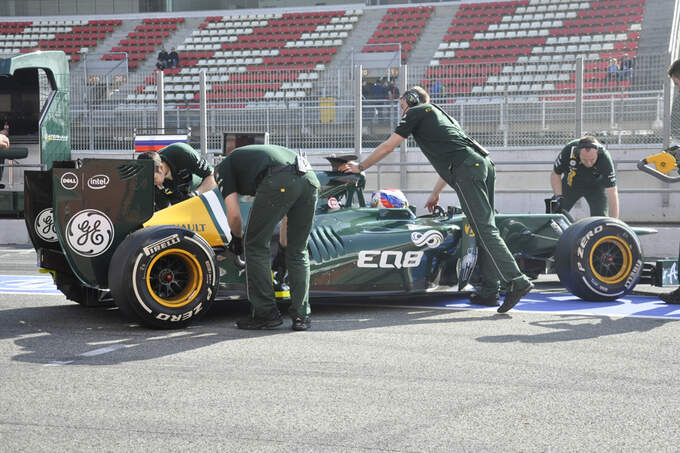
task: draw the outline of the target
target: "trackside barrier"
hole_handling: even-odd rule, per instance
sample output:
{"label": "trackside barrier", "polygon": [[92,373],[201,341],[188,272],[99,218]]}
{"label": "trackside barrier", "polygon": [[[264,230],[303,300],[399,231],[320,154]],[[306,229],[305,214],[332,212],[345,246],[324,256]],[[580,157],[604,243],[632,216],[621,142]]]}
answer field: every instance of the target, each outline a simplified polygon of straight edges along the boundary
{"label": "trackside barrier", "polygon": [[[512,149],[533,146],[557,147],[575,136],[579,130],[609,137],[608,143],[626,145],[655,144],[661,146],[680,134],[680,108],[676,108],[663,95],[677,97],[666,74],[668,55],[637,56],[634,68],[621,79],[608,79],[604,68],[608,61],[586,57],[578,65],[575,56],[559,63],[533,62],[530,57],[525,63],[482,63],[473,65],[405,66],[394,68],[382,77],[368,77],[345,66],[331,71],[323,65],[312,68],[263,68],[257,71],[242,71],[235,67],[217,68],[185,68],[178,72],[165,74],[161,83],[156,73],[130,73],[124,83],[113,85],[93,85],[77,73],[71,76],[71,140],[73,150],[99,152],[134,150],[134,139],[131,133],[135,128],[159,127],[159,118],[164,118],[165,128],[200,130],[200,76],[205,73],[206,147],[212,152],[220,149],[223,131],[251,130],[255,127],[269,133],[271,142],[295,149],[335,151],[341,152],[374,147],[390,135],[401,116],[396,93],[374,85],[388,83],[400,88],[420,83],[432,92],[433,99],[459,121],[464,128],[486,146]],[[583,77],[576,77],[577,68],[583,68]],[[160,98],[164,100],[161,108],[157,105]],[[400,79],[407,74],[407,83]],[[354,115],[359,107],[361,115]]]}

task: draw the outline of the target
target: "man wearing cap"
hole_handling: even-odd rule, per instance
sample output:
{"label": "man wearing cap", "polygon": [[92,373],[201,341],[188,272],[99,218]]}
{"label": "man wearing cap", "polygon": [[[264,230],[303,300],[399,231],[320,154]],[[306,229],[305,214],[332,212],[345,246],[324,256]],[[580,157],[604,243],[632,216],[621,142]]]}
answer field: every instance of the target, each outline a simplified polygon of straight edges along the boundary
{"label": "man wearing cap", "polygon": [[361,162],[351,161],[339,167],[340,171],[358,173],[368,168],[384,158],[411,135],[440,176],[426,204],[430,211],[438,204],[440,193],[447,184],[455,189],[464,212],[476,236],[480,251],[478,263],[482,279],[481,289],[470,297],[471,303],[489,306],[499,306],[499,295],[500,281],[504,282],[507,289],[504,300],[497,312],[504,313],[513,308],[534,286],[519,269],[515,260],[501,237],[495,222],[494,203],[495,168],[484,148],[468,136],[456,120],[430,101],[430,95],[420,86],[414,86],[405,92],[399,100],[403,115],[394,133]]}
{"label": "man wearing cap", "polygon": [[210,190],[216,185],[214,179],[212,166],[196,151],[186,143],[173,143],[157,151],[150,151],[139,155],[138,159],[149,159],[154,161],[154,183],[156,187],[155,196],[155,209],[158,210],[180,202],[200,193]]}
{"label": "man wearing cap", "polygon": [[[225,199],[227,218],[232,235],[232,239],[227,248],[237,255],[243,254],[245,241],[247,296],[251,304],[251,316],[237,322],[237,327],[244,329],[268,329],[278,327],[283,321],[277,307],[271,276],[270,242],[276,226],[283,218],[287,217],[287,226],[285,254],[291,298],[290,312],[293,330],[301,331],[309,329],[311,325],[309,298],[310,271],[307,245],[313,222],[320,184],[315,174],[305,159],[285,147],[273,145],[247,145],[233,150],[216,166],[215,175],[217,185]],[[239,206],[239,195],[255,196],[249,214],[245,234]]]}
{"label": "man wearing cap", "polygon": [[554,195],[553,199],[557,204],[558,209],[569,211],[580,198],[585,198],[590,208],[590,216],[609,216],[615,218],[619,218],[619,202],[614,165],[610,154],[600,142],[594,137],[587,135],[569,142],[562,150],[555,161],[551,175],[551,184]]}

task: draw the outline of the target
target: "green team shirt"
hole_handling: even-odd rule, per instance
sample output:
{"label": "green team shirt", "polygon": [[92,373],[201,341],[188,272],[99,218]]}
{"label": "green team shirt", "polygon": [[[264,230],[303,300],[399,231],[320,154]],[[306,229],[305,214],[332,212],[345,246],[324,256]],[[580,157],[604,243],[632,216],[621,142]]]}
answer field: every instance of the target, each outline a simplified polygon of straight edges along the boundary
{"label": "green team shirt", "polygon": [[[171,170],[172,180],[165,179],[164,185],[167,193],[187,193],[199,185],[205,177],[209,176],[213,170],[212,166],[195,151],[190,145],[183,143],[175,143],[165,147],[158,151],[162,160],[167,163]],[[194,181],[194,175],[201,179],[199,181]]]}
{"label": "green team shirt", "polygon": [[234,149],[217,165],[215,173],[218,186],[224,197],[235,192],[242,195],[256,195],[258,176],[269,167],[295,164],[297,153],[287,148],[276,145],[248,145]]}
{"label": "green team shirt", "polygon": [[579,156],[579,151],[571,149],[580,141],[577,139],[570,142],[563,148],[555,161],[553,169],[556,174],[562,175],[562,180],[567,186],[579,189],[607,188],[616,186],[616,176],[613,161],[608,151],[603,147],[598,148],[598,157],[594,166],[590,168],[585,167],[580,161]]}
{"label": "green team shirt", "polygon": [[429,103],[425,103],[412,107],[403,115],[399,124],[394,132],[405,138],[412,135],[425,156],[440,175],[449,174],[451,165],[458,166],[469,156],[469,152],[475,152],[470,146],[468,136],[455,119],[447,117],[443,112]]}

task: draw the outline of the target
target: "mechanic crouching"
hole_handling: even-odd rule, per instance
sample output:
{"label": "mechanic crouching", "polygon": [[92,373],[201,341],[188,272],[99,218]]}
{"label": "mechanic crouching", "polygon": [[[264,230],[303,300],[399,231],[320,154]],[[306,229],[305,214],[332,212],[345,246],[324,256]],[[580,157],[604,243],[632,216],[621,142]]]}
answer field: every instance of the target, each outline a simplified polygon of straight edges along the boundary
{"label": "mechanic crouching", "polygon": [[532,289],[533,285],[519,269],[514,258],[501,237],[495,223],[494,204],[495,168],[485,149],[467,135],[456,120],[430,101],[429,95],[422,87],[416,86],[406,91],[400,99],[403,116],[394,133],[361,162],[349,162],[339,167],[340,171],[358,173],[368,168],[384,158],[411,135],[440,176],[425,206],[431,211],[437,206],[441,191],[448,184],[455,189],[463,210],[475,233],[480,246],[479,263],[483,285],[478,293],[472,295],[469,300],[476,305],[498,306],[500,279],[505,283],[507,290],[503,303],[497,310],[502,314],[516,305],[518,301]]}
{"label": "mechanic crouching", "polygon": [[156,188],[154,198],[155,210],[159,210],[167,207],[172,204],[176,204],[191,197],[210,190],[215,187],[215,183],[212,166],[195,150],[190,146],[184,143],[173,143],[157,151],[150,151],[139,155],[137,159],[149,159],[154,161],[154,184]]}
{"label": "mechanic crouching", "polygon": [[616,184],[616,176],[613,162],[609,153],[597,139],[591,136],[585,136],[568,143],[562,150],[555,161],[551,175],[551,184],[554,195],[552,199],[557,205],[558,212],[562,210],[569,211],[580,198],[585,198],[589,206],[591,216],[609,216],[615,218],[619,218],[619,199]]}
{"label": "mechanic crouching", "polygon": [[[251,316],[237,322],[237,327],[243,329],[268,329],[280,326],[283,321],[277,306],[271,275],[270,241],[276,227],[282,219],[287,218],[287,229],[280,234],[287,239],[285,250],[291,301],[290,313],[293,330],[302,331],[311,328],[309,297],[310,271],[307,245],[313,222],[320,184],[315,174],[305,159],[285,147],[273,145],[248,145],[233,150],[216,166],[215,177],[218,186],[225,199],[227,218],[233,238],[227,247],[236,255],[242,255],[245,241],[247,295],[251,305]],[[250,195],[254,197],[244,235],[238,195]]]}

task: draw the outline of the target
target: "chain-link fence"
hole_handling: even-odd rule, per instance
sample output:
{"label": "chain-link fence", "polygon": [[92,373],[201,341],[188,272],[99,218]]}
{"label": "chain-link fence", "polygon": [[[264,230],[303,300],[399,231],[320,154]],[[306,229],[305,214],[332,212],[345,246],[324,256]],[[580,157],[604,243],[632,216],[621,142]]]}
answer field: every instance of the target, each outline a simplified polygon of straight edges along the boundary
{"label": "chain-link fence", "polygon": [[[639,56],[627,67],[614,69],[608,60],[589,59],[552,62],[533,56],[514,63],[409,67],[407,85],[420,84],[429,90],[434,100],[461,123],[464,128],[487,146],[507,148],[534,146],[558,146],[572,138],[579,131],[606,137],[609,144],[659,144],[664,142],[664,83],[668,83],[666,55]],[[360,71],[344,68],[334,71],[290,69],[236,72],[225,69],[224,74],[206,74],[207,146],[209,150],[220,150],[222,132],[269,132],[270,142],[298,149],[351,150],[357,148],[356,137],[361,136],[363,147],[372,148],[390,135],[399,119],[398,88],[405,86],[394,72],[385,77],[357,81]],[[158,73],[132,73],[124,77],[91,81],[75,74],[71,77],[72,145],[74,150],[104,151],[133,150],[134,130],[158,127]],[[163,76],[165,130],[192,130],[192,142],[200,143],[200,69],[193,68],[187,72],[177,72]],[[680,124],[680,109],[673,109],[672,124]],[[360,104],[362,109],[359,123],[355,112]]]}

